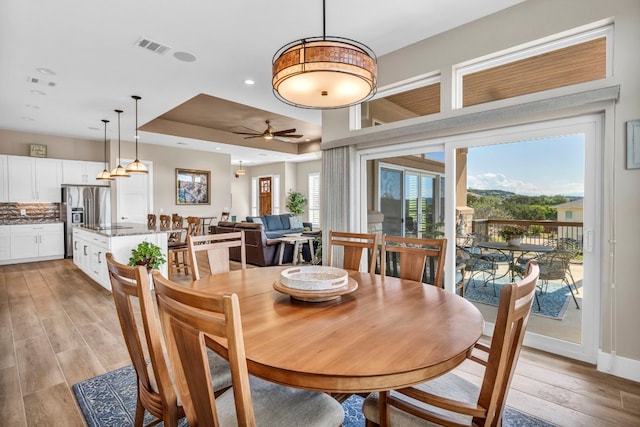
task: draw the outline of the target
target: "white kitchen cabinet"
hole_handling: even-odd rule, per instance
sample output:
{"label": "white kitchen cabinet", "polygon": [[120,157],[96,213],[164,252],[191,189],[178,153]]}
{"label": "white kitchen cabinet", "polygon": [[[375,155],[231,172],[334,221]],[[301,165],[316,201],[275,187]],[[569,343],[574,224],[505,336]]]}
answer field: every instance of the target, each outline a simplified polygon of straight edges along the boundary
{"label": "white kitchen cabinet", "polygon": [[2,225],[0,228],[0,261],[6,261],[10,260],[11,255],[10,250],[10,225]]}
{"label": "white kitchen cabinet", "polygon": [[64,257],[64,244],[63,223],[55,223],[53,224],[38,224],[10,225],[10,258],[12,262],[21,262],[54,259],[60,259]]}
{"label": "white kitchen cabinet", "polygon": [[[73,232],[74,264],[95,281],[106,289],[111,290],[111,286],[106,261],[106,253],[111,252],[118,263],[127,264],[131,253],[131,249],[135,248],[142,240],[151,242],[159,246],[163,254],[167,257],[167,232],[149,233],[145,225],[132,224],[139,229],[124,230],[120,232],[106,232],[110,235],[99,232],[90,231],[79,227],[74,227]],[[167,272],[167,263],[159,267],[161,272],[166,278]]]}
{"label": "white kitchen cabinet", "polygon": [[98,162],[74,160],[62,160],[62,184],[89,185],[108,185],[103,181],[96,180],[97,175],[104,170],[105,166],[104,162]]}
{"label": "white kitchen cabinet", "polygon": [[41,203],[60,202],[61,196],[62,161],[59,159],[37,158],[21,156],[7,156],[8,160],[8,201],[19,203]]}
{"label": "white kitchen cabinet", "polygon": [[0,203],[8,202],[8,177],[7,156],[5,155],[0,155]]}

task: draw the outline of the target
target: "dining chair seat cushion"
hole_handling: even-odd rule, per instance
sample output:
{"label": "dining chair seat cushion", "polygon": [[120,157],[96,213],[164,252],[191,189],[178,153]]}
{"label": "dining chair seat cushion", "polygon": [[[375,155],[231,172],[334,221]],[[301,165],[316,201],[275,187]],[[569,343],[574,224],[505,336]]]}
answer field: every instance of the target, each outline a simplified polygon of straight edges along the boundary
{"label": "dining chair seat cushion", "polygon": [[[309,427],[332,426],[336,427],[341,425],[344,419],[344,412],[340,403],[332,397],[325,393],[308,391],[281,386],[250,375],[249,381],[256,425],[261,426],[302,426]],[[233,394],[233,389],[229,389],[215,400],[221,426],[237,426],[235,402]]]}
{"label": "dining chair seat cushion", "polygon": [[[228,361],[213,351],[214,350],[207,349],[207,353],[214,391],[221,391],[230,388],[232,384],[232,378]],[[152,389],[156,392],[158,392],[157,382],[155,376],[151,363],[147,363],[147,370]],[[175,388],[175,379],[173,375],[173,370],[168,371]],[[177,402],[178,406],[182,406],[182,402],[179,394],[177,394]],[[168,355],[167,354],[165,360],[169,360]]]}
{"label": "dining chair seat cushion", "polygon": [[[449,373],[435,379],[425,382],[413,387],[440,396],[463,402],[468,402],[472,404],[478,400],[479,391],[479,387],[453,373]],[[439,426],[440,424],[433,423],[400,410],[390,405],[389,409],[391,413],[391,425],[395,427],[428,426]],[[471,425],[471,417],[451,412],[416,401],[404,395],[392,391],[391,395],[404,401],[410,402],[437,414],[444,415],[453,419],[457,422],[467,425]],[[364,400],[362,410],[365,418],[379,424],[378,393],[372,393]]]}
{"label": "dining chair seat cushion", "polygon": [[168,242],[168,249],[186,249],[187,247],[187,243],[185,242],[179,241],[171,242],[172,241]]}

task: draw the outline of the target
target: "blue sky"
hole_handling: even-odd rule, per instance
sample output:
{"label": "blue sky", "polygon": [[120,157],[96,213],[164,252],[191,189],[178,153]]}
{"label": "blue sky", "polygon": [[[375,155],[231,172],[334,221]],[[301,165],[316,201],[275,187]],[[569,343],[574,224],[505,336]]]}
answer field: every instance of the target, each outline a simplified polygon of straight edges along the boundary
{"label": "blue sky", "polygon": [[482,147],[469,148],[467,163],[468,188],[481,189],[493,189],[509,191],[523,195],[584,195],[584,135],[568,135],[561,137],[494,145]]}

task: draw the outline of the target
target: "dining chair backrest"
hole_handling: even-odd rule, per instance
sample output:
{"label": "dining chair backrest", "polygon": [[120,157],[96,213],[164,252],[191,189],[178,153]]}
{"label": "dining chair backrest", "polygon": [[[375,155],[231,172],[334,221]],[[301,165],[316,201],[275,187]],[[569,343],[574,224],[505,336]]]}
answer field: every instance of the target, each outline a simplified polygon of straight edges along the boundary
{"label": "dining chair backrest", "polygon": [[148,228],[155,228],[157,223],[157,218],[155,214],[148,214],[147,217],[147,222]]}
{"label": "dining chair backrest", "polygon": [[177,284],[165,278],[155,270],[153,276],[160,317],[170,359],[174,368],[176,384],[182,400],[189,425],[211,426],[218,425],[215,393],[210,385],[212,380],[206,355],[205,336],[227,340],[228,359],[233,380],[233,389],[238,425],[255,426],[255,419],[251,396],[238,298],[235,294],[218,295],[206,294]]}
{"label": "dining chair backrest", "polygon": [[167,229],[171,227],[171,219],[169,215],[167,215],[161,214],[159,218],[160,222],[160,228],[165,229]]}
{"label": "dining chair backrest", "polygon": [[328,258],[330,266],[334,266],[336,262],[333,260],[334,254],[334,246],[342,247],[343,251],[342,268],[349,270],[359,271],[364,249],[368,249],[368,270],[371,274],[375,274],[378,245],[378,235],[374,233],[358,233],[340,232],[331,230],[329,234],[329,245]]}
{"label": "dining chair backrest", "polygon": [[201,226],[201,222],[200,218],[192,216],[188,216],[190,217],[187,217],[187,235],[190,236],[194,236],[201,235],[202,233]]}
{"label": "dining chair backrest", "polygon": [[399,278],[404,279],[422,282],[428,258],[433,261],[430,265],[430,276],[432,285],[440,287],[444,287],[444,268],[447,243],[447,239],[429,239],[394,236],[383,234],[381,248],[381,275],[386,275],[387,253],[397,253],[399,256]]}
{"label": "dining chair backrest", "polygon": [[[536,261],[532,260],[527,264],[525,276],[520,280],[503,286],[500,296],[495,326],[490,346],[477,343],[474,347],[486,353],[486,357],[478,357],[472,353],[469,358],[485,367],[479,394],[471,394],[477,397],[477,402],[459,402],[453,399],[444,399],[436,389],[433,393],[411,387],[395,390],[391,393],[383,392],[383,396],[379,401],[379,408],[380,419],[385,421],[388,426],[390,422],[390,407],[396,407],[403,411],[407,411],[406,399],[398,395],[403,395],[424,403],[449,411],[474,416],[469,425],[480,426],[499,426],[505,405],[507,395],[520,352],[535,293],[540,271]],[[410,413],[414,416],[427,419],[436,425],[468,425],[466,424],[451,424],[451,417],[439,414],[432,410],[426,410],[416,403]],[[456,390],[446,389],[443,394],[456,395]],[[416,421],[415,425],[424,425]]]}
{"label": "dining chair backrest", "polygon": [[175,214],[171,215],[171,227],[172,231],[168,234],[168,242],[179,242],[183,240],[182,238],[183,226],[184,220],[182,216]]}
{"label": "dining chair backrest", "polygon": [[229,221],[230,216],[230,212],[226,211],[223,211],[221,214],[220,221]]}
{"label": "dining chair backrest", "polygon": [[[206,260],[208,263],[208,273],[212,275],[230,271],[230,252],[231,248],[239,247],[241,256],[241,268],[246,270],[246,256],[245,235],[243,230],[238,232],[222,233],[197,236],[188,236],[187,241],[189,252],[193,280],[200,280],[202,266]],[[206,253],[206,258],[197,256],[202,253]]]}
{"label": "dining chair backrest", "polygon": [[[120,324],[129,354],[138,379],[138,400],[144,408],[136,407],[136,426],[141,426],[145,409],[169,426],[177,426],[177,420],[185,415],[178,404],[176,392],[170,377],[168,365],[163,352],[160,326],[155,315],[154,303],[151,293],[147,270],[142,266],[126,266],[115,261],[112,253],[107,253],[106,258],[114,301]],[[139,306],[141,325],[136,314],[136,306]],[[147,354],[150,362],[148,365],[145,354]]]}

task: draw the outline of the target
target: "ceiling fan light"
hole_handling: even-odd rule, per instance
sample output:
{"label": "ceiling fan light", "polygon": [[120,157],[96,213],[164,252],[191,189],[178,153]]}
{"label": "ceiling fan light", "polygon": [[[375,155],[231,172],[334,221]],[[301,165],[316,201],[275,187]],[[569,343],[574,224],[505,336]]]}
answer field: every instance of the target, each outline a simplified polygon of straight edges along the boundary
{"label": "ceiling fan light", "polygon": [[265,135],[262,137],[266,140],[271,140],[275,137],[272,135]]}

